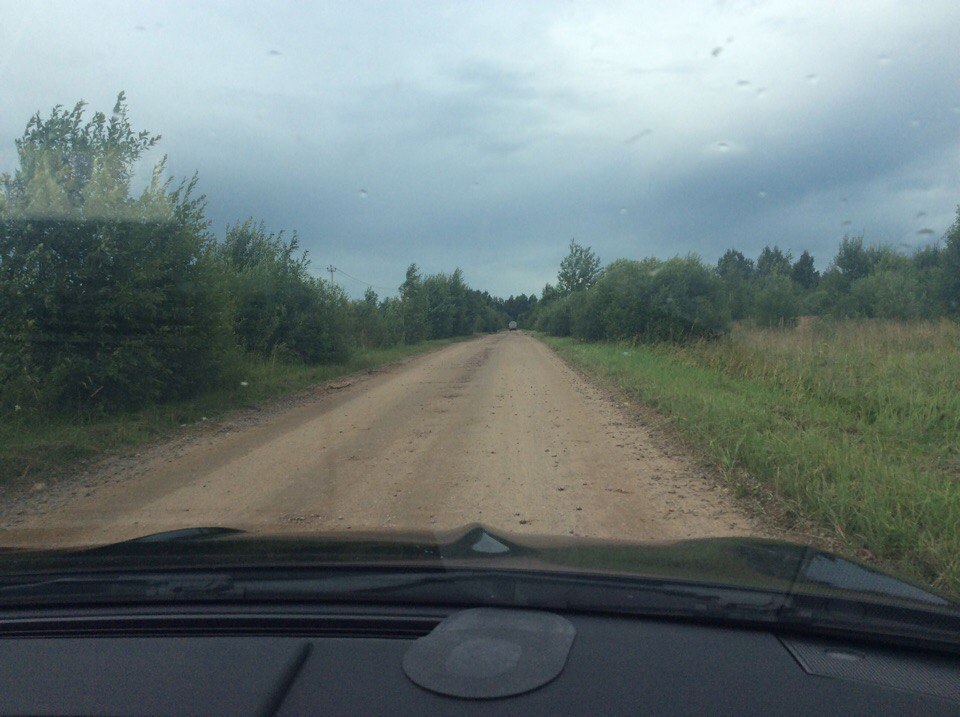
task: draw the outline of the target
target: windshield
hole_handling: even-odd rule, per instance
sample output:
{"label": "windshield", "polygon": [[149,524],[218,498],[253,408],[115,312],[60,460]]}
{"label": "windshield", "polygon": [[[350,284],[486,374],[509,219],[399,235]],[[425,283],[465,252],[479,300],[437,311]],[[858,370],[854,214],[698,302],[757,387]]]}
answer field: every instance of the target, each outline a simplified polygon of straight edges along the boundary
{"label": "windshield", "polygon": [[[959,5],[944,2],[513,3],[0,3],[0,547],[19,556],[0,577],[30,565],[20,553],[103,546],[168,531],[226,528],[230,541],[334,537],[445,536],[481,523],[488,559],[504,547],[496,536],[567,542],[563,560],[584,570],[622,569],[734,585],[777,574],[778,586],[808,581],[893,600],[960,597],[960,104]],[[764,540],[825,551],[782,570]],[[196,539],[222,535],[216,530],[176,534],[165,555]],[[626,547],[694,541],[641,559]]]}

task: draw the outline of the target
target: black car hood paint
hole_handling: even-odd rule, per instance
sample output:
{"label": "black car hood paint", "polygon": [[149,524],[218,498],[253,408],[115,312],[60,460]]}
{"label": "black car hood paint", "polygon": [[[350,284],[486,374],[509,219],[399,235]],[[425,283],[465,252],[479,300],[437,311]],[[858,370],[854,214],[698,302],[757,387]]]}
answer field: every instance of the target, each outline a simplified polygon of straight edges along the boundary
{"label": "black car hood paint", "polygon": [[475,524],[447,532],[401,533],[269,534],[249,533],[229,528],[205,527],[159,533],[115,544],[86,548],[38,551],[9,549],[0,552],[0,577],[18,574],[70,574],[90,571],[361,566],[384,568],[397,568],[531,570],[572,574],[607,575],[753,589],[782,594],[807,594],[950,608],[949,601],[907,581],[862,564],[810,547],[786,542],[751,538],[711,538],[662,543],[631,543],[577,538],[516,536]]}

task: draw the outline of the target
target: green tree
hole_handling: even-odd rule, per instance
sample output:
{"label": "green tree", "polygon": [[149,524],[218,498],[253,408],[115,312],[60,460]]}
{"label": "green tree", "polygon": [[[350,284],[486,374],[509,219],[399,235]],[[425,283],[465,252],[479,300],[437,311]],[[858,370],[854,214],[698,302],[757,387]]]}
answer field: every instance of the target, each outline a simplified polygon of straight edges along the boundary
{"label": "green tree", "polygon": [[534,311],[538,303],[536,295],[532,294],[528,297],[525,293],[518,296],[511,296],[503,302],[503,309],[511,320],[515,320],[523,324],[528,316]]}
{"label": "green tree", "polygon": [[756,322],[762,326],[792,326],[796,324],[800,308],[800,302],[796,284],[789,277],[778,274],[762,279],[756,292],[753,316]]}
{"label": "green tree", "polygon": [[12,178],[4,177],[6,200],[10,206],[32,217],[92,218],[101,214],[108,221],[115,220],[118,209],[131,204],[130,183],[137,163],[145,152],[156,145],[162,137],[146,131],[134,132],[129,121],[125,93],[120,92],[109,119],[103,112],[96,112],[89,121],[84,122],[85,102],[79,101],[70,111],[56,105],[48,118],[43,119],[39,112],[30,119],[23,136],[15,141],[19,163]]}
{"label": "green tree", "polygon": [[474,329],[474,315],[469,296],[469,289],[464,281],[462,268],[457,267],[449,278],[449,296],[453,307],[452,312],[451,329],[453,337],[472,333]]}
{"label": "green tree", "polygon": [[280,346],[285,352],[308,364],[341,363],[349,358],[350,348],[348,312],[348,301],[343,289],[315,277],[307,277],[303,282],[295,285],[286,313],[290,328],[286,334],[290,343],[284,342]]}
{"label": "green tree", "polygon": [[571,240],[568,254],[561,262],[558,278],[558,289],[563,294],[567,294],[585,289],[592,285],[601,274],[601,266],[599,257],[588,247],[584,247],[574,240]]}
{"label": "green tree", "polygon": [[854,237],[844,236],[833,263],[846,281],[852,282],[865,277],[870,273],[872,263],[870,255],[864,246],[863,237]]}
{"label": "green tree", "polygon": [[571,294],[554,300],[542,307],[537,319],[537,329],[558,336],[569,336],[571,332],[572,322],[573,295]]}
{"label": "green tree", "polygon": [[773,247],[765,246],[758,258],[756,264],[756,274],[761,279],[774,276],[789,276],[791,272],[791,266],[792,256],[789,251],[785,253],[776,245]]}
{"label": "green tree", "polygon": [[886,270],[879,270],[854,282],[851,288],[847,308],[847,314],[858,317],[909,320],[919,318],[921,310],[920,295],[915,274],[909,270],[900,271]]}
{"label": "green tree", "polygon": [[734,249],[728,249],[719,259],[717,263],[717,274],[726,282],[733,282],[739,280],[746,280],[753,277],[755,271],[754,262],[744,256],[741,252]]}
{"label": "green tree", "polygon": [[571,331],[577,336],[590,340],[629,340],[643,337],[649,332],[654,316],[651,293],[654,277],[662,267],[663,262],[656,259],[635,260],[619,259],[606,266],[602,276],[590,290],[575,300],[571,297],[573,306]]}
{"label": "green tree", "polygon": [[660,261],[652,258],[641,261],[619,260],[609,265],[594,285],[586,290],[569,294],[545,313],[541,328],[551,333],[562,335],[570,334],[585,340],[619,340],[623,339],[684,341],[691,338],[716,336],[726,328],[727,318],[723,285],[712,268],[705,265],[695,256]]}
{"label": "green tree", "polygon": [[649,302],[654,319],[647,333],[647,338],[675,341],[682,341],[694,338],[718,336],[728,328],[729,317],[722,283],[717,279],[716,274],[695,255],[676,257],[662,263],[653,274]]}
{"label": "green tree", "polygon": [[815,268],[813,257],[808,251],[804,250],[792,267],[791,273],[791,277],[798,285],[807,290],[813,290],[819,282],[820,276],[819,272]]}
{"label": "green tree", "polygon": [[429,307],[427,295],[422,276],[416,264],[411,264],[407,269],[404,282],[400,287],[400,298],[402,310],[403,341],[408,344],[418,343],[426,339],[429,333],[428,312]]}
{"label": "green tree", "polygon": [[296,232],[286,239],[283,231],[275,234],[267,231],[263,223],[249,219],[228,227],[224,240],[217,248],[223,274],[223,285],[231,301],[234,332],[240,347],[264,357],[278,355],[310,363],[340,362],[348,358],[349,350],[347,301],[341,289],[308,275],[309,260],[305,252],[300,252]]}
{"label": "green tree", "polygon": [[367,288],[362,299],[355,301],[351,303],[351,333],[355,344],[360,347],[365,348],[381,347],[385,345],[385,335],[379,298],[373,288]]}
{"label": "green tree", "polygon": [[0,377],[4,398],[12,398],[20,404],[79,408],[134,406],[197,392],[219,380],[230,348],[229,322],[212,261],[213,240],[207,229],[203,197],[195,196],[196,178],[173,187],[162,159],[154,168],[151,181],[139,196],[132,196],[131,181],[137,162],[160,138],[131,128],[125,98],[121,92],[109,118],[100,111],[84,122],[84,103],[77,103],[71,111],[56,106],[47,119],[34,115],[16,146],[19,163],[13,176],[3,176],[0,211]]}
{"label": "green tree", "polygon": [[451,278],[444,274],[435,274],[425,278],[423,283],[427,301],[427,316],[428,330],[427,337],[432,339],[445,338],[455,335],[457,306],[451,291]]}
{"label": "green tree", "polygon": [[943,277],[942,261],[943,257],[943,247],[936,244],[919,247],[911,257],[911,268],[916,278],[920,317],[933,318],[948,313],[947,305],[942,295]]}
{"label": "green tree", "polygon": [[542,306],[547,305],[559,298],[560,294],[558,290],[554,286],[549,283],[546,283],[541,293],[540,305]]}
{"label": "green tree", "polygon": [[382,346],[390,346],[402,343],[404,339],[403,308],[402,302],[399,298],[391,297],[382,301],[379,307],[380,314],[382,318],[384,336]]}
{"label": "green tree", "polygon": [[752,305],[755,273],[754,262],[737,250],[729,249],[718,260],[716,271],[726,289],[731,319],[738,320],[746,317]]}
{"label": "green tree", "polygon": [[947,311],[952,314],[960,314],[960,207],[958,207],[957,218],[954,223],[948,230],[945,236],[941,259],[941,268],[939,292],[940,298]]}
{"label": "green tree", "polygon": [[246,351],[268,357],[279,344],[291,344],[292,318],[290,314],[290,304],[297,286],[306,280],[306,256],[296,256],[298,241],[295,234],[287,241],[283,232],[277,234],[269,233],[262,222],[247,219],[243,222],[237,222],[227,228],[223,242],[218,245],[217,251],[224,274],[223,285],[231,299],[233,328],[239,345]]}

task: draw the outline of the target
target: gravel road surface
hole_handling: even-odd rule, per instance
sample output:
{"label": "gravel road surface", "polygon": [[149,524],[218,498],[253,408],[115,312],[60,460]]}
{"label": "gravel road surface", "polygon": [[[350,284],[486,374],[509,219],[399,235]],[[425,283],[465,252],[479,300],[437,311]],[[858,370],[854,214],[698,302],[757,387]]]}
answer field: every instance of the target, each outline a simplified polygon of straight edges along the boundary
{"label": "gravel road surface", "polygon": [[660,431],[649,430],[625,405],[573,371],[544,344],[521,332],[505,332],[448,346],[372,373],[346,378],[260,411],[243,412],[127,458],[108,461],[54,488],[39,486],[27,496],[9,503],[0,514],[0,544],[56,546],[111,542],[162,530],[192,526],[230,526],[263,531],[443,530],[474,522],[517,533],[573,535],[634,540],[664,540],[725,535],[761,535],[762,531],[721,486]]}

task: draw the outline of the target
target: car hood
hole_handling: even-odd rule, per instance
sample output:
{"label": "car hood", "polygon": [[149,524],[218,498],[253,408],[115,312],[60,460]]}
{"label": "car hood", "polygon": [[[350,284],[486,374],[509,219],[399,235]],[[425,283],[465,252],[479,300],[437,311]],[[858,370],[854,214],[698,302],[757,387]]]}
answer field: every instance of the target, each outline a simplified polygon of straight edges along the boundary
{"label": "car hood", "polygon": [[736,537],[697,539],[660,543],[636,543],[575,538],[516,535],[474,524],[446,532],[408,532],[272,534],[250,533],[229,528],[203,527],[154,534],[118,543],[87,548],[47,550],[0,550],[0,575],[62,575],[103,571],[208,569],[373,567],[377,568],[457,570],[509,570],[604,576],[761,590],[786,596],[799,594],[950,608],[952,604],[940,595],[872,567],[812,547],[781,541]]}

